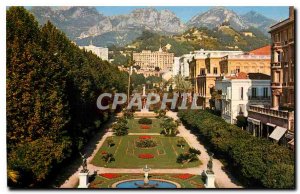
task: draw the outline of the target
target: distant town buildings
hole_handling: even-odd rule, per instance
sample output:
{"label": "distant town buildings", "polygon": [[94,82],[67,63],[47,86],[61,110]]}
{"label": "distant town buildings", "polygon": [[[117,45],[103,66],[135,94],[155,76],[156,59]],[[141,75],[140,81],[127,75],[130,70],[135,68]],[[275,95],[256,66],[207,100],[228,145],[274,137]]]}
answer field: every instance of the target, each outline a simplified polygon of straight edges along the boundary
{"label": "distant town buildings", "polygon": [[153,69],[153,70],[157,67],[159,67],[160,70],[164,70],[169,69],[167,70],[172,70],[172,66],[174,62],[174,53],[169,53],[162,50],[162,48],[160,48],[159,51],[152,52],[149,50],[143,50],[142,52],[138,53],[133,53],[133,60],[135,61],[135,65],[137,65],[141,67],[141,69]]}
{"label": "distant town buildings", "polygon": [[289,14],[289,18],[270,27],[270,32],[272,41],[271,52],[271,88],[272,92],[271,101],[271,107],[261,106],[249,106],[249,111],[248,120],[249,124],[248,129],[250,131],[255,131],[256,136],[261,136],[273,139],[275,141],[288,145],[293,148],[294,146],[294,119],[295,97],[294,87],[295,81],[295,48],[294,29],[295,25],[294,16],[294,7],[290,7]]}
{"label": "distant town buildings", "polygon": [[101,47],[97,47],[95,46],[91,43],[90,45],[86,46],[79,46],[79,48],[84,49],[88,51],[90,51],[96,55],[103,60],[108,60],[108,48]]}
{"label": "distant town buildings", "polygon": [[270,99],[270,76],[265,74],[259,73],[248,73],[240,72],[231,76],[225,76],[217,78],[216,83],[216,92],[220,95],[215,101],[215,108],[220,111],[223,119],[229,123],[234,124],[237,122],[236,116],[241,116],[248,117],[248,110],[249,105],[269,105]]}

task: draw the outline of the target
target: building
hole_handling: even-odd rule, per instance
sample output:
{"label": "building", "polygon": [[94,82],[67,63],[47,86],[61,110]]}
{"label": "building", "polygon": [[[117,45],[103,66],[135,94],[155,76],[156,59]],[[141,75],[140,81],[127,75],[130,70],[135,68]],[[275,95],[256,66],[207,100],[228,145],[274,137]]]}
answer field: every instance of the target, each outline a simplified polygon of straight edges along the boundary
{"label": "building", "polygon": [[242,31],[241,33],[245,36],[254,37],[254,34],[252,32],[248,31]]}
{"label": "building", "polygon": [[149,50],[143,50],[142,52],[138,53],[133,53],[133,60],[135,61],[135,65],[137,65],[141,67],[141,69],[155,69],[155,67],[159,67],[161,69],[159,70],[164,70],[169,69],[167,70],[172,70],[172,66],[174,62],[174,53],[170,53],[163,51],[160,47],[159,51],[152,52]]}
{"label": "building", "polygon": [[188,61],[192,59],[193,55],[194,54],[186,54],[180,57],[174,57],[174,63],[172,67],[172,72],[173,76],[180,74],[181,75],[186,78],[189,77],[189,65]]}
{"label": "building", "polygon": [[96,55],[103,60],[108,60],[108,48],[101,47],[97,47],[93,45],[92,46],[92,42],[90,45],[86,46],[79,46],[79,48],[84,49],[88,51],[90,51]]}
{"label": "building", "polygon": [[192,84],[194,93],[196,93],[200,95],[198,99],[198,105],[203,107],[209,107],[209,101],[211,98],[211,91],[214,87],[216,78],[221,75],[219,62],[223,56],[230,55],[234,55],[243,54],[243,51],[207,51],[203,50],[195,51],[194,55],[190,61],[189,59],[189,66],[190,80]]}
{"label": "building", "polygon": [[257,73],[263,73],[268,75],[272,74],[270,72],[270,63],[271,55],[270,57],[270,52],[269,50],[269,54],[265,55],[248,54],[236,55],[229,55],[222,57],[222,58],[219,63],[221,69],[221,73],[226,75],[229,74],[233,74],[241,72],[243,72],[250,73],[248,72]]}
{"label": "building", "polygon": [[222,75],[226,75],[226,76],[234,74],[241,72],[250,73],[262,73],[270,75],[270,55],[258,55],[246,53],[242,51],[207,51],[201,50],[193,59],[190,63],[190,76],[192,84],[194,87],[194,92],[200,95],[198,99],[198,105],[204,108],[211,107],[212,94],[215,90],[215,83],[216,79]]}
{"label": "building", "polygon": [[261,106],[249,106],[248,122],[249,122],[248,130],[255,130],[258,136],[265,136],[283,144],[287,144],[292,147],[294,147],[294,119],[295,97],[294,85],[295,65],[294,46],[295,48],[294,29],[295,24],[294,15],[294,8],[290,6],[289,18],[270,27],[270,31],[272,43],[271,48],[271,101],[271,107]]}
{"label": "building", "polygon": [[231,76],[225,76],[221,77],[216,80],[216,90],[220,95],[219,99],[215,100],[215,106],[216,110],[220,110],[222,118],[227,122],[232,124],[236,124],[236,117],[240,115],[241,116],[248,117],[248,110],[249,105],[269,105],[270,99],[270,76],[265,74],[259,73],[247,73],[241,72]]}

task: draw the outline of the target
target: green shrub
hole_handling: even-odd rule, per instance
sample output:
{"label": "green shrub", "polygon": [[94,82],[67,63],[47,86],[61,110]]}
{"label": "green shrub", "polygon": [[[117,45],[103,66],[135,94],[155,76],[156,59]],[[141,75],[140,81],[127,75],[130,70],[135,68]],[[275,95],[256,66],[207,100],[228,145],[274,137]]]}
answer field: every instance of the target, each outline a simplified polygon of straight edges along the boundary
{"label": "green shrub", "polygon": [[294,175],[294,152],[287,148],[276,144],[266,139],[261,139],[253,136],[246,131],[242,130],[238,127],[227,123],[219,117],[204,110],[181,110],[178,115],[186,126],[201,136],[205,144],[210,147],[212,152],[217,156],[225,160],[234,175],[236,175],[245,186],[251,187],[280,188],[295,188]]}
{"label": "green shrub", "polygon": [[138,123],[141,124],[149,124],[147,125],[152,124],[152,120],[148,118],[143,118],[139,119]]}
{"label": "green shrub", "polygon": [[138,140],[136,143],[136,146],[140,148],[151,148],[157,146],[157,144],[154,140],[150,139],[140,139],[142,140]]}

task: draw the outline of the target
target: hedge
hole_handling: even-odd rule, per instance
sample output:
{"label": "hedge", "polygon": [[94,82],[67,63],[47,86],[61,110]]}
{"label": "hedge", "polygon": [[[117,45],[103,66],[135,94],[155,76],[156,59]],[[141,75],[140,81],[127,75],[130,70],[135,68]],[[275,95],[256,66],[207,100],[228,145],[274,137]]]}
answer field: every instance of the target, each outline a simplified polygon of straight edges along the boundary
{"label": "hedge", "polygon": [[294,177],[294,152],[287,148],[274,143],[268,140],[255,137],[246,131],[242,130],[237,126],[226,123],[223,119],[204,110],[181,110],[178,114],[184,124],[190,129],[199,134],[201,139],[203,139],[205,144],[215,153],[215,155],[221,158],[227,163],[228,167],[232,172],[244,186],[252,188],[295,188]]}

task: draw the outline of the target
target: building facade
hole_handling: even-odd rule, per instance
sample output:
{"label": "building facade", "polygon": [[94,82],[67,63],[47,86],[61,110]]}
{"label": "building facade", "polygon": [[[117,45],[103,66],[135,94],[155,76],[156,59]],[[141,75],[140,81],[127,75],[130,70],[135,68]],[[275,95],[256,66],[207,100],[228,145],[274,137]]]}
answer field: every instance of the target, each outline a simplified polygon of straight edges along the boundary
{"label": "building facade", "polygon": [[142,52],[138,53],[133,53],[133,60],[135,61],[135,65],[137,65],[141,67],[141,69],[155,69],[155,67],[159,67],[160,70],[172,70],[172,66],[174,62],[174,53],[170,53],[163,51],[160,47],[159,51],[152,52],[149,50],[143,50]]}
{"label": "building facade", "polygon": [[101,47],[97,47],[93,45],[92,46],[92,42],[90,45],[86,46],[79,46],[79,48],[84,49],[88,51],[90,51],[96,55],[103,60],[108,60],[108,48]]}
{"label": "building facade", "polygon": [[241,72],[261,73],[265,74],[270,75],[270,62],[271,58],[270,54],[266,55],[242,54],[244,55],[229,55],[222,57],[222,58],[219,63],[220,63],[220,67],[222,75],[223,74],[233,74]]}
{"label": "building facade", "polygon": [[249,73],[249,74],[241,72],[233,76],[225,76],[221,77],[216,80],[216,91],[218,91],[221,96],[215,102],[215,108],[221,112],[221,115],[224,120],[229,123],[234,124],[236,123],[236,117],[241,116],[248,117],[248,110],[249,105],[269,105],[270,99],[270,76],[265,74],[259,73]]}
{"label": "building facade", "polygon": [[261,106],[250,106],[248,112],[249,112],[248,119],[249,125],[248,130],[252,130],[259,131],[258,136],[262,135],[275,141],[288,145],[293,148],[294,146],[294,115],[295,97],[294,86],[295,64],[294,47],[295,43],[294,34],[294,27],[295,23],[294,16],[294,8],[290,6],[289,18],[270,27],[270,32],[272,41],[271,50],[271,92],[271,107]]}

